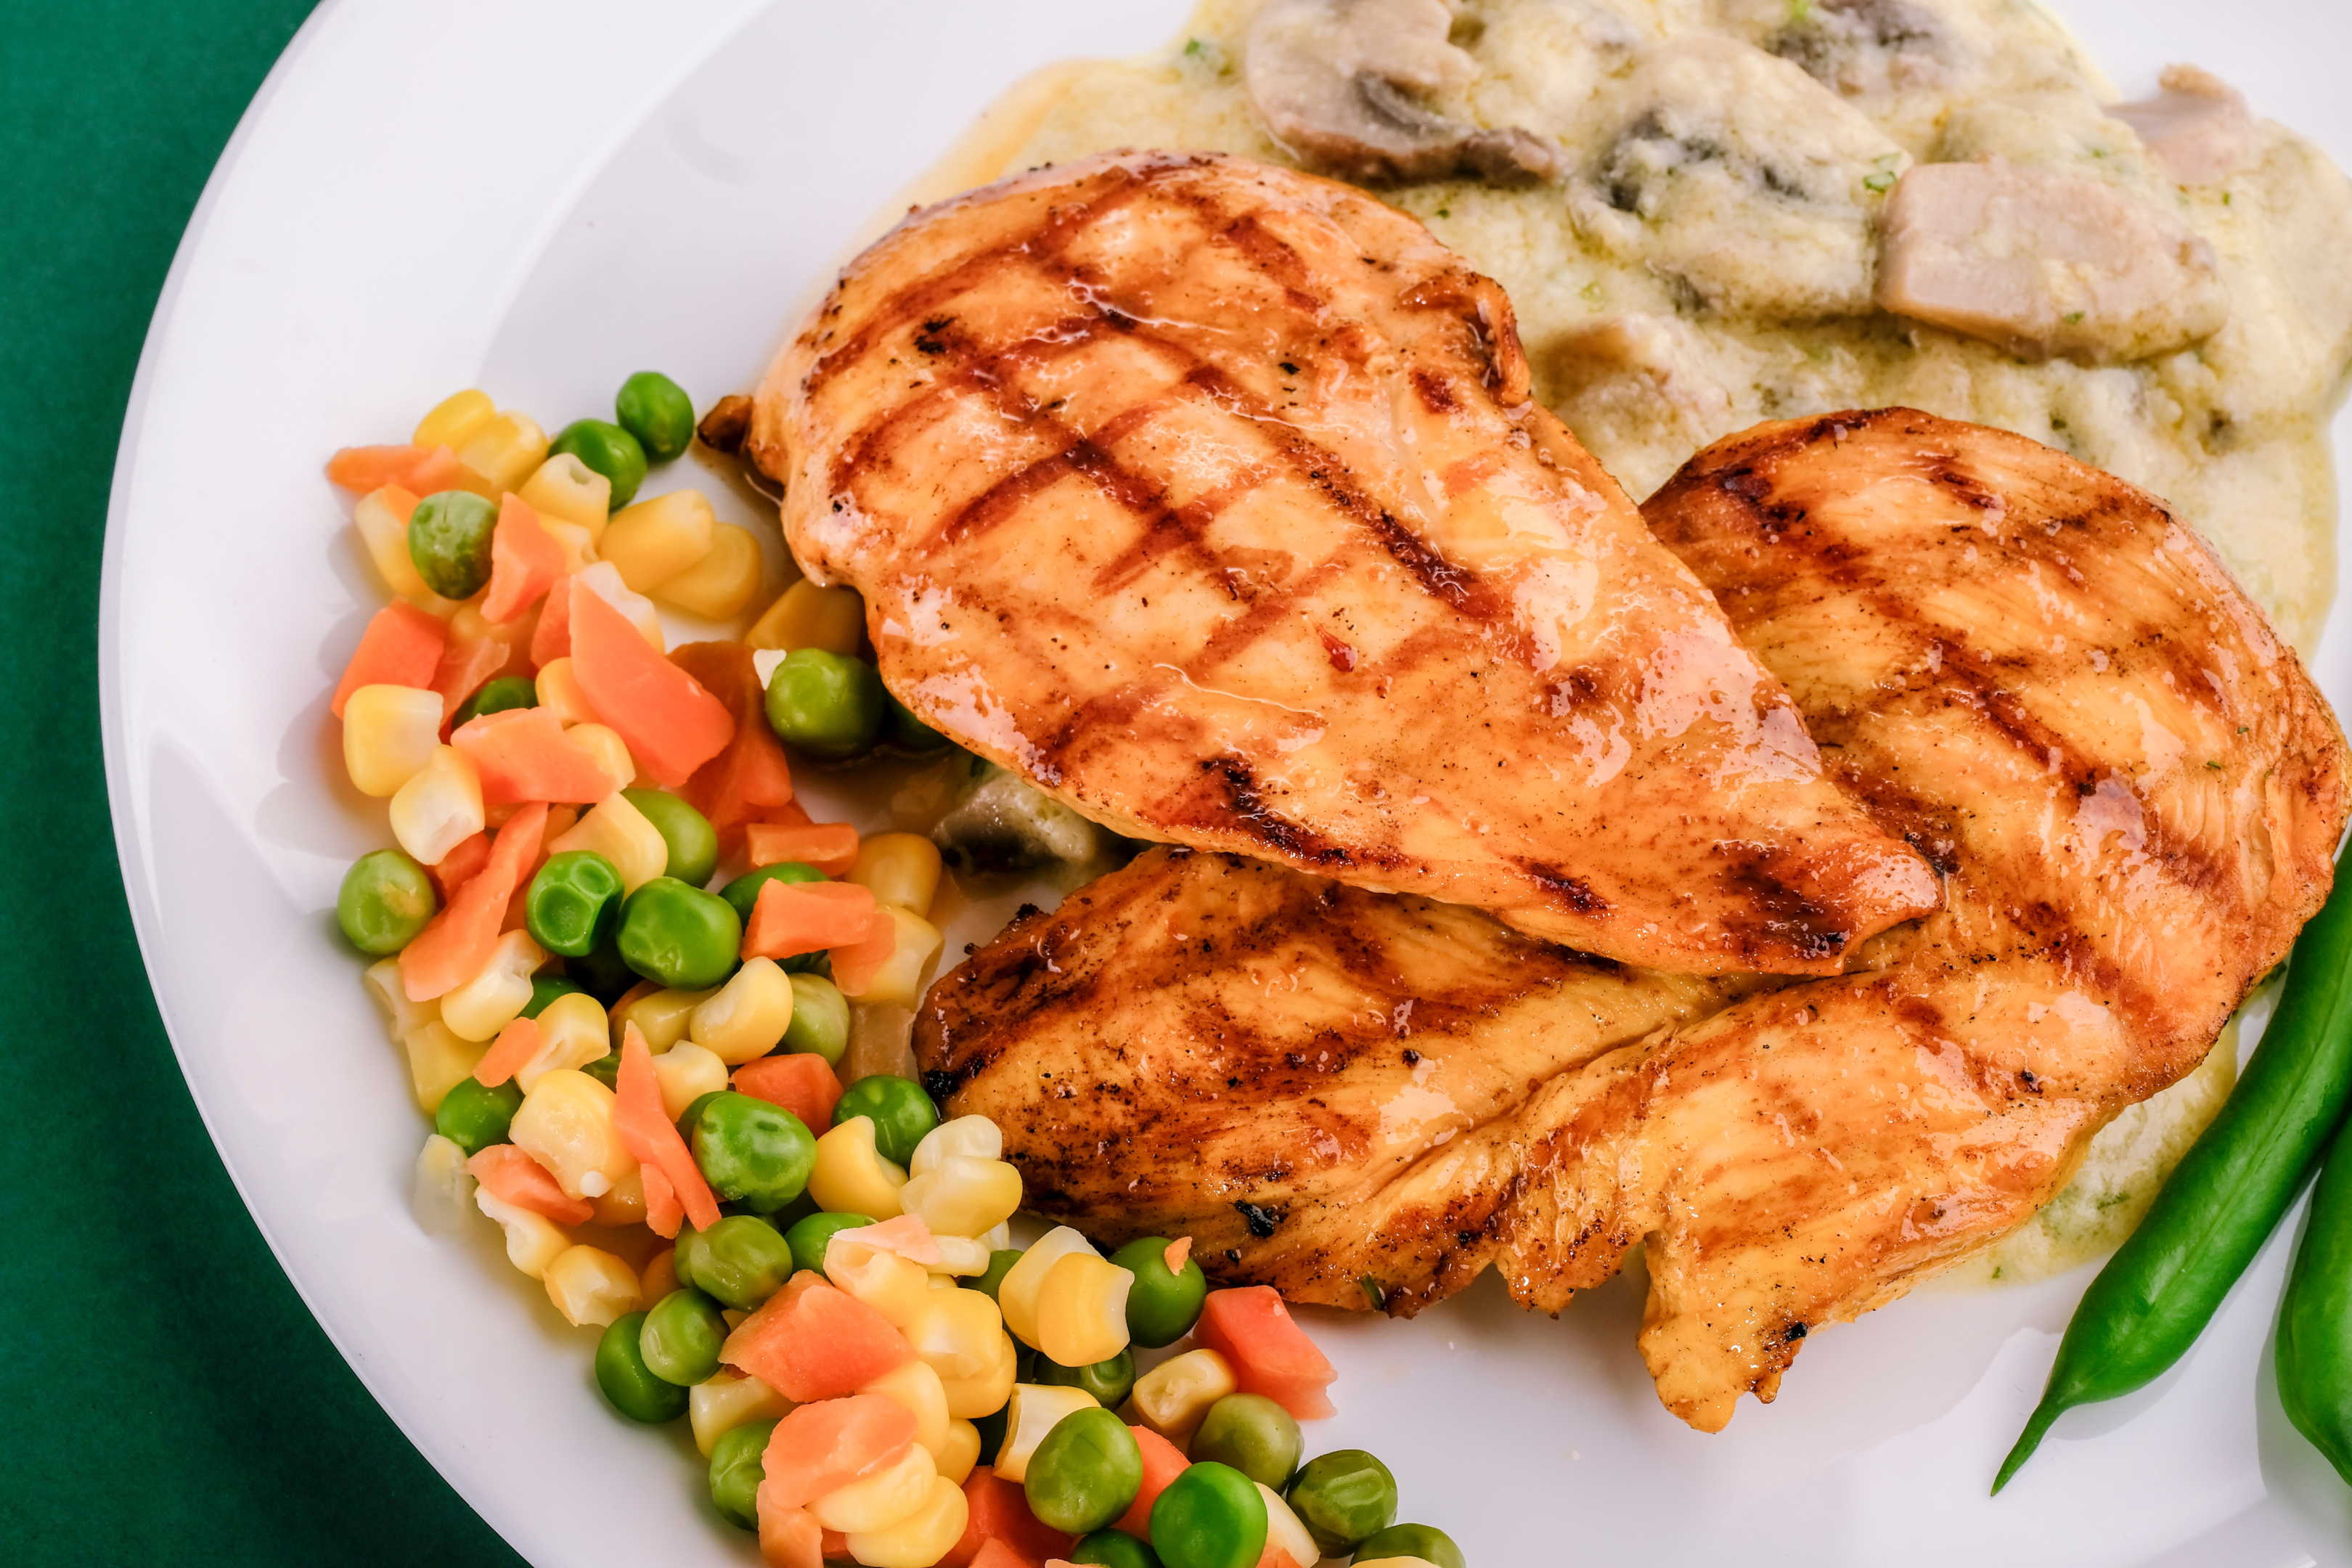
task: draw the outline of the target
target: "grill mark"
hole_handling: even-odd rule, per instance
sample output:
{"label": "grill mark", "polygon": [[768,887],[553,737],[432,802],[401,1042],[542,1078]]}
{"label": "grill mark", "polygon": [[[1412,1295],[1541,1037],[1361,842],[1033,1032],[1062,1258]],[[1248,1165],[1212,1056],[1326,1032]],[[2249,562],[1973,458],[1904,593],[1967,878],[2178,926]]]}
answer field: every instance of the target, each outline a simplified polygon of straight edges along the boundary
{"label": "grill mark", "polygon": [[[1234,247],[1256,270],[1283,289],[1286,305],[1308,316],[1321,316],[1327,302],[1303,286],[1309,272],[1293,247],[1265,227],[1254,212],[1248,212],[1226,224],[1214,239]],[[1204,218],[1210,216],[1202,204],[1192,204]]]}
{"label": "grill mark", "polygon": [[[1229,662],[1300,609],[1300,605],[1346,571],[1346,557],[1337,556],[1321,563],[1300,574],[1292,584],[1260,595],[1243,614],[1221,625],[1202,641],[1195,661],[1204,670]],[[1353,650],[1349,650],[1350,664],[1343,668],[1353,668]]]}
{"label": "grill mark", "polygon": [[[1730,862],[1717,879],[1729,901],[1722,927],[1749,952],[1767,951],[1794,952],[1809,961],[1832,958],[1843,951],[1850,939],[1849,921],[1783,877],[1782,868],[1790,856],[1764,845],[1726,844],[1716,846],[1714,855]],[[1756,918],[1741,918],[1752,910]]]}
{"label": "grill mark", "polygon": [[1544,890],[1552,901],[1564,905],[1579,914],[1599,919],[1612,912],[1609,901],[1592,889],[1588,882],[1559,868],[1525,858],[1515,858],[1512,861]]}
{"label": "grill mark", "polygon": [[1196,777],[1155,810],[1153,815],[1172,825],[1204,831],[1237,833],[1276,854],[1307,865],[1349,868],[1362,866],[1383,867],[1396,864],[1400,858],[1392,849],[1378,846],[1351,849],[1278,814],[1266,805],[1249,759],[1229,752],[1200,761]]}
{"label": "grill mark", "polygon": [[1444,376],[1425,367],[1416,366],[1411,372],[1410,379],[1424,407],[1433,414],[1442,416],[1454,412],[1459,406]]}

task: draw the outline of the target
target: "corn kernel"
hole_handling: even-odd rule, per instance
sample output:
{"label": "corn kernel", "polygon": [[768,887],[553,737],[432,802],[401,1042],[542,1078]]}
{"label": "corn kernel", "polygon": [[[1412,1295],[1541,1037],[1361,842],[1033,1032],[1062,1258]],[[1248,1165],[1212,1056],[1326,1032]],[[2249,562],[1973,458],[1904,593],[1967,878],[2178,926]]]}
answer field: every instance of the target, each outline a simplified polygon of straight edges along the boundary
{"label": "corn kernel", "polygon": [[650,1257],[641,1274],[639,1299],[648,1304],[656,1303],[679,1288],[673,1247],[658,1247]]}
{"label": "corn kernel", "polygon": [[593,533],[583,525],[542,518],[541,526],[557,543],[562,553],[562,572],[567,576],[583,571],[598,561]]}
{"label": "corn kernel", "polygon": [[996,1160],[1003,1156],[1002,1132],[994,1121],[985,1115],[971,1114],[942,1122],[921,1139],[911,1154],[908,1167],[911,1177],[929,1173],[949,1155],[962,1155],[982,1160]]}
{"label": "corn kernel", "polygon": [[615,1122],[614,1091],[577,1069],[555,1069],[543,1074],[515,1113],[508,1133],[512,1143],[543,1166],[568,1197],[592,1199],[604,1194],[638,1165],[621,1140]]}
{"label": "corn kernel", "polygon": [[1091,1254],[1073,1253],[1061,1258],[1047,1274],[1037,1296],[1039,1350],[1062,1366],[1086,1366],[1115,1357],[1130,1343],[1125,1307],[1134,1276],[1126,1269]]}
{"label": "corn kernel", "polygon": [[793,1015],[794,994],[790,976],[772,959],[757,957],[745,962],[736,973],[691,1012],[689,1028],[691,1037],[731,1067],[768,1055],[782,1040]]}
{"label": "corn kernel", "polygon": [[928,1266],[934,1288],[953,1284],[953,1277],[984,1274],[989,1265],[991,1248],[977,1238],[935,1234],[932,1238],[941,1256],[939,1263]]}
{"label": "corn kernel", "polygon": [[979,1458],[982,1443],[981,1435],[972,1421],[961,1418],[950,1418],[946,1441],[935,1458],[935,1463],[942,1478],[961,1488],[967,1479]]}
{"label": "corn kernel", "polygon": [[709,500],[698,491],[685,489],[637,502],[613,514],[597,547],[601,560],[614,566],[628,587],[636,594],[649,594],[703,560],[711,549],[715,521]]}
{"label": "corn kernel", "polygon": [[547,954],[524,929],[507,931],[499,938],[483,970],[441,997],[441,1022],[461,1039],[484,1042],[491,1040],[529,1005],[532,993],[531,974],[547,962]]}
{"label": "corn kernel", "polygon": [[358,688],[347,700],[342,722],[343,753],[352,783],[364,794],[380,797],[390,796],[430,762],[440,742],[443,700],[435,691],[380,683]]}
{"label": "corn kernel", "polygon": [[463,1040],[438,1019],[417,1028],[404,1037],[415,1101],[428,1118],[436,1114],[444,1097],[457,1083],[472,1075],[488,1047]]}
{"label": "corn kernel", "polygon": [[856,590],[842,586],[822,587],[805,578],[791,585],[759,618],[743,640],[754,649],[788,650],[813,647],[845,656],[856,654],[865,634],[865,606]]}
{"label": "corn kernel", "polygon": [[507,1252],[510,1262],[521,1272],[533,1279],[542,1279],[549,1266],[572,1245],[563,1232],[541,1214],[498,1200],[486,1189],[477,1188],[474,1196],[478,1208],[504,1229]]}
{"label": "corn kernel", "polygon": [[439,1022],[438,1000],[418,1002],[408,999],[396,956],[382,959],[363,972],[363,987],[385,1016],[389,1037],[395,1043],[404,1042],[408,1035],[427,1024]]}
{"label": "corn kernel", "polygon": [[609,1252],[583,1245],[573,1245],[549,1262],[541,1277],[551,1302],[572,1325],[604,1327],[640,1306],[637,1274],[624,1260]]}
{"label": "corn kernel", "polygon": [[423,866],[436,866],[460,843],[485,829],[486,819],[479,777],[472,761],[454,747],[443,744],[436,749],[427,763],[395,790],[390,804],[390,825],[399,847]]}
{"label": "corn kernel", "polygon": [[833,1236],[824,1255],[824,1273],[835,1285],[877,1311],[887,1321],[902,1331],[919,1318],[929,1300],[929,1273],[920,1266],[895,1254],[868,1248],[849,1239],[856,1233],[845,1230]]}
{"label": "corn kernel", "polygon": [[714,528],[709,549],[701,560],[662,584],[656,596],[689,614],[711,620],[729,620],[740,615],[758,592],[765,566],[758,539],[745,529],[723,523]]}
{"label": "corn kernel", "polygon": [[[698,1448],[708,1458],[718,1438],[728,1431],[753,1420],[782,1417],[793,1408],[792,1403],[759,1378],[722,1366],[711,1378],[689,1390],[689,1421]],[[647,1289],[646,1300],[659,1300]]]}
{"label": "corn kernel", "polygon": [[905,1519],[885,1529],[848,1532],[845,1544],[851,1559],[867,1568],[925,1568],[940,1561],[961,1539],[969,1524],[969,1500],[959,1483],[937,1473],[930,1479],[922,1504]]}
{"label": "corn kernel", "polygon": [[1133,1407],[1141,1424],[1181,1447],[1186,1447],[1212,1405],[1238,1389],[1232,1365],[1217,1352],[1203,1348],[1188,1352],[1163,1362],[1137,1379],[1131,1396]]}
{"label": "corn kernel", "polygon": [[1281,1496],[1262,1482],[1256,1484],[1265,1505],[1267,1519],[1266,1544],[1268,1548],[1279,1551],[1304,1568],[1311,1568],[1320,1561],[1320,1548],[1317,1546],[1311,1534]]}
{"label": "corn kernel", "polygon": [[[646,1208],[642,1167],[621,1178],[610,1190],[593,1200],[593,1222],[601,1226],[621,1227],[646,1223]],[[665,1269],[666,1283],[657,1293],[649,1283],[640,1288],[640,1300],[649,1304],[676,1288],[673,1254],[669,1248],[657,1251],[646,1272],[649,1280],[656,1267]]]}
{"label": "corn kernel", "polygon": [[917,1418],[916,1442],[938,1459],[945,1450],[950,1422],[940,1377],[927,1363],[918,1360],[904,1363],[865,1384],[856,1392],[887,1397],[909,1411]]}
{"label": "corn kernel", "polygon": [[902,1170],[878,1154],[872,1119],[858,1115],[838,1124],[817,1140],[814,1162],[807,1190],[822,1208],[834,1212],[864,1214],[879,1221],[893,1218],[904,1212],[898,1194],[907,1180]]}
{"label": "corn kernel", "polygon": [[872,890],[878,903],[899,907],[919,914],[930,909],[941,875],[941,853],[929,838],[919,834],[893,832],[869,836],[861,840],[857,856],[847,879]]}
{"label": "corn kernel", "polygon": [[689,992],[666,989],[646,981],[619,998],[612,1010],[610,1036],[614,1050],[621,1048],[626,1026],[634,1023],[646,1039],[649,1052],[658,1057],[689,1037],[692,1014],[716,993],[708,991]]}
{"label": "corn kernel", "polygon": [[549,457],[516,493],[545,521],[551,520],[587,529],[592,545],[600,539],[610,515],[610,479],[588,468],[577,456],[567,453]]}
{"label": "corn kernel", "polygon": [[511,410],[495,416],[468,435],[464,444],[454,448],[459,459],[488,483],[490,500],[517,488],[547,458],[549,440],[542,429],[527,416]]}
{"label": "corn kernel", "polygon": [[657,611],[650,599],[630,589],[610,560],[600,560],[577,574],[575,580],[585,584],[622,614],[656,651],[667,651]]}
{"label": "corn kernel", "polygon": [[1021,1384],[1013,1387],[1006,1411],[1005,1436],[992,1468],[994,1475],[1014,1483],[1024,1480],[1027,1462],[1055,1424],[1078,1410],[1096,1407],[1098,1402],[1085,1390],[1075,1387]]}
{"label": "corn kernel", "polygon": [[415,446],[428,448],[446,446],[456,450],[486,426],[496,414],[496,405],[488,394],[478,389],[467,389],[449,395],[427,413],[416,426],[411,441]]}
{"label": "corn kernel", "polygon": [[395,487],[385,487],[362,497],[354,508],[353,524],[379,576],[392,595],[435,596],[417,571],[408,549],[406,520],[398,506],[414,507],[415,498],[402,490],[396,507],[391,493]]}
{"label": "corn kernel", "polygon": [[625,891],[630,892],[666,871],[668,855],[667,841],[638,808],[617,791],[589,810],[570,830],[548,843],[550,854],[587,849],[603,855],[619,873]]}
{"label": "corn kernel", "polygon": [[474,1185],[463,1147],[437,1132],[427,1136],[413,1170],[411,1194],[411,1209],[422,1230],[435,1235],[453,1233],[462,1222],[465,1205]]}
{"label": "corn kernel", "polygon": [[652,1060],[667,1115],[675,1121],[698,1096],[728,1088],[729,1068],[713,1053],[688,1041],[681,1041]]}
{"label": "corn kernel", "polygon": [[561,724],[568,727],[601,723],[601,717],[578,682],[572,659],[568,655],[551,661],[538,671],[533,680],[537,705],[553,712]]}
{"label": "corn kernel", "polygon": [[944,942],[940,931],[921,917],[901,907],[881,905],[896,923],[896,942],[890,958],[857,991],[843,984],[843,994],[856,1001],[910,1008],[919,1005],[930,968],[939,956]]}
{"label": "corn kernel", "polygon": [[[997,1303],[982,1291],[961,1288],[932,1292],[912,1321],[901,1331],[917,1354],[950,1385],[992,1378],[1006,1352],[1002,1348],[1008,1345]],[[988,1414],[1002,1406],[1003,1394],[999,1394],[996,1403],[976,1411],[950,1408],[952,1415],[971,1416]]]}
{"label": "corn kernel", "polygon": [[570,740],[587,750],[607,774],[616,780],[616,788],[628,788],[636,779],[636,767],[626,744],[616,731],[600,722],[576,724],[564,732]]}
{"label": "corn kernel", "polygon": [[514,1075],[518,1085],[527,1096],[547,1072],[562,1068],[580,1068],[605,1056],[612,1050],[605,1012],[594,997],[584,993],[570,993],[555,999],[537,1016],[541,1044],[533,1055]]}
{"label": "corn kernel", "polygon": [[826,1493],[809,1505],[810,1511],[824,1528],[845,1532],[880,1531],[911,1517],[928,1500],[938,1471],[928,1449],[911,1443],[905,1457],[879,1472]]}
{"label": "corn kernel", "polygon": [[1002,1281],[997,1296],[1008,1331],[1034,1349],[1038,1344],[1038,1299],[1046,1276],[1062,1258],[1074,1253],[1099,1257],[1080,1233],[1068,1226],[1056,1226],[1024,1251]]}
{"label": "corn kernel", "polygon": [[920,1073],[911,1043],[915,1009],[891,1002],[860,1002],[851,1004],[848,1039],[842,1058],[835,1065],[837,1077],[845,1087],[865,1077],[882,1074],[917,1079]]}
{"label": "corn kernel", "polygon": [[899,1198],[906,1212],[919,1215],[935,1236],[945,1237],[979,1237],[1007,1219],[1020,1205],[1023,1189],[1019,1173],[1006,1162],[951,1154],[924,1174],[911,1177],[901,1190]]}

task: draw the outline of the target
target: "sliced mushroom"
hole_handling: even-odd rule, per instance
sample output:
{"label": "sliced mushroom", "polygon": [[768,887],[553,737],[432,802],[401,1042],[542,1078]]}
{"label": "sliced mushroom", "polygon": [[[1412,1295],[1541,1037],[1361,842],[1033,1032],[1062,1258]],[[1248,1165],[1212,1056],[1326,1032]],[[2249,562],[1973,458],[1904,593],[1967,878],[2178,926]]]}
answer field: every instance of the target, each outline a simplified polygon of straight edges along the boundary
{"label": "sliced mushroom", "polygon": [[1930,10],[1909,0],[1811,0],[1810,4],[1791,7],[1791,19],[1768,41],[1768,48],[1846,97],[1875,96],[1893,91],[1931,89],[1944,85],[1956,47],[1944,23]]}
{"label": "sliced mushroom", "polygon": [[1363,182],[1415,181],[1469,174],[1496,184],[1527,184],[1558,176],[1566,162],[1558,145],[1520,127],[1487,129],[1442,114],[1413,95],[1475,80],[1479,68],[1471,56],[1447,41],[1454,14],[1447,0],[1269,0],[1254,21],[1246,41],[1245,79],[1252,99],[1273,135],[1304,162],[1331,174]]}
{"label": "sliced mushroom", "polygon": [[2137,359],[2168,352],[2218,331],[2230,305],[2212,247],[2176,217],[2094,176],[1988,157],[1972,163],[1919,164],[1904,174],[1887,205],[1878,281],[1878,303],[1892,311],[1990,341],[2028,359],[2063,354],[2093,360]]}
{"label": "sliced mushroom", "polygon": [[2161,91],[2152,99],[2112,107],[2105,112],[2131,127],[2150,153],[2173,179],[2184,185],[2214,184],[2260,161],[2259,132],[2242,94],[2221,79],[2192,65],[2173,65],[2160,78]]}

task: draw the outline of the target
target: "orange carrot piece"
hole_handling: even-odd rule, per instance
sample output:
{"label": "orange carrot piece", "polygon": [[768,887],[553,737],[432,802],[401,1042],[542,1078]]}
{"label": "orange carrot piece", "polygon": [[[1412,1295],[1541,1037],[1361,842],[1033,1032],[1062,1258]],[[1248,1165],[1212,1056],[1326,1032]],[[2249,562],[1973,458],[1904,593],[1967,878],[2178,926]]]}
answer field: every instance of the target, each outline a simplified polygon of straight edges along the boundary
{"label": "orange carrot piece", "polygon": [[642,1184],[646,1201],[646,1223],[649,1229],[664,1239],[674,1239],[684,1218],[684,1210],[675,1190],[658,1167],[641,1164]]}
{"label": "orange carrot piece", "polygon": [[887,910],[877,907],[869,918],[867,927],[859,941],[833,947],[831,966],[835,982],[850,995],[862,994],[896,950],[898,927],[894,919]]}
{"label": "orange carrot piece", "polygon": [[486,806],[528,801],[584,805],[603,800],[619,786],[588,749],[568,737],[553,710],[537,707],[480,714],[451,733],[450,743],[467,756],[477,769]]}
{"label": "orange carrot piece", "polygon": [[801,1508],[845,1486],[877,1473],[902,1459],[915,1440],[918,1422],[905,1406],[879,1394],[853,1394],[799,1405],[782,1418],[771,1434],[762,1456],[763,1479],[758,1492],[761,1504],[783,1509]]}
{"label": "orange carrot piece", "polygon": [[808,864],[830,876],[843,876],[854,867],[858,848],[858,833],[849,824],[800,824],[754,822],[746,826],[746,842],[749,858],[753,868],[790,861]]}
{"label": "orange carrot piece", "polygon": [[658,1172],[672,1190],[684,1213],[698,1231],[716,1226],[719,1217],[717,1202],[674,1124],[665,1111],[649,1050],[641,1030],[632,1022],[625,1025],[622,1052],[616,1078],[615,1126],[625,1148],[646,1170],[649,1188],[653,1173]]}
{"label": "orange carrot piece", "polygon": [[758,1058],[735,1069],[732,1085],[736,1091],[773,1103],[794,1113],[814,1134],[822,1135],[831,1128],[833,1110],[844,1089],[834,1069],[822,1056],[807,1051]]}
{"label": "orange carrot piece", "polygon": [[572,593],[568,585],[558,584],[546,596],[530,643],[529,653],[534,667],[542,668],[558,658],[569,657],[571,651],[570,630]]}
{"label": "orange carrot piece", "polygon": [[487,620],[496,623],[512,620],[562,581],[565,574],[563,549],[543,526],[534,508],[511,492],[503,496],[492,535],[492,570],[480,610]]}
{"label": "orange carrot piece", "polygon": [[1066,1557],[1076,1545],[1075,1538],[1055,1531],[1036,1519],[1029,1508],[1022,1484],[1004,1480],[985,1465],[974,1468],[962,1487],[967,1498],[967,1525],[963,1537],[942,1559],[942,1564],[982,1568],[990,1562],[989,1546],[1030,1568],[1054,1559]]}
{"label": "orange carrot piece", "polygon": [[331,712],[340,720],[352,693],[365,685],[383,684],[430,689],[447,640],[447,629],[437,618],[406,603],[395,601],[372,617],[336,688],[331,701]]}
{"label": "orange carrot piece", "polygon": [[1150,1510],[1159,1496],[1190,1463],[1183,1452],[1167,1438],[1139,1425],[1130,1428],[1137,1440],[1142,1461],[1142,1482],[1132,1505],[1111,1527],[1149,1541]]}
{"label": "orange carrot piece", "polygon": [[428,448],[409,445],[345,447],[336,452],[327,464],[326,476],[338,486],[362,494],[389,484],[396,484],[420,497],[458,487],[467,475],[464,466],[446,446]]}
{"label": "orange carrot piece", "polygon": [[806,1270],[737,1327],[722,1346],[721,1360],[767,1382],[787,1398],[802,1404],[845,1396],[916,1357],[904,1335],[875,1309]]}
{"label": "orange carrot piece", "polygon": [[398,956],[404,992],[412,1002],[436,999],[478,974],[489,958],[509,904],[523,871],[537,857],[548,811],[542,802],[524,805],[499,831],[481,871],[469,879]]}
{"label": "orange carrot piece", "polygon": [[499,673],[509,661],[512,650],[508,643],[495,638],[457,638],[444,648],[429,685],[443,697],[444,724],[482,684]]}
{"label": "orange carrot piece", "polygon": [[496,1088],[505,1083],[538,1052],[541,1033],[534,1018],[516,1017],[504,1026],[488,1053],[478,1065],[474,1076],[485,1088]]}
{"label": "orange carrot piece", "polygon": [[825,1558],[824,1543],[826,1533],[806,1509],[775,1509],[765,1504],[765,1487],[761,1487],[757,1512],[760,1551],[766,1568],[824,1568]]}
{"label": "orange carrot piece", "polygon": [[583,1224],[593,1216],[593,1205],[584,1199],[568,1198],[551,1174],[520,1149],[509,1142],[486,1146],[467,1162],[467,1171],[495,1199],[539,1213],[561,1224]]}
{"label": "orange carrot piece", "polygon": [[446,905],[464,885],[479,872],[488,860],[490,852],[491,836],[482,831],[468,837],[451,849],[437,865],[426,868],[427,874],[433,880],[441,901]]}
{"label": "orange carrot piece", "polygon": [[732,741],[736,727],[734,716],[690,675],[653,648],[628,619],[575,576],[570,590],[570,640],[574,677],[603,721],[619,735],[643,774],[651,782],[669,789],[682,784]]}
{"label": "orange carrot piece", "polygon": [[[1044,1564],[1027,1558],[999,1537],[989,1537],[981,1541],[971,1558],[960,1559],[951,1555],[942,1560],[942,1564],[968,1563],[970,1568],[1044,1568]],[[1062,1562],[1059,1558],[1044,1560],[1047,1563]]]}
{"label": "orange carrot piece", "polygon": [[871,890],[858,884],[834,882],[789,883],[777,879],[761,885],[740,951],[743,958],[765,957],[779,960],[856,943],[866,938],[877,906]]}
{"label": "orange carrot piece", "polygon": [[1240,1390],[1271,1398],[1299,1421],[1325,1418],[1337,1413],[1326,1391],[1338,1374],[1326,1356],[1290,1316],[1278,1292],[1268,1285],[1214,1289],[1207,1297],[1193,1333],[1198,1345],[1219,1352],[1232,1364]]}
{"label": "orange carrot piece", "polygon": [[793,786],[787,757],[764,718],[764,696],[749,647],[729,640],[687,644],[672,651],[671,658],[734,713],[737,730],[727,748],[695,772],[680,793],[714,826],[724,855],[732,856],[742,848],[745,825],[793,801]]}

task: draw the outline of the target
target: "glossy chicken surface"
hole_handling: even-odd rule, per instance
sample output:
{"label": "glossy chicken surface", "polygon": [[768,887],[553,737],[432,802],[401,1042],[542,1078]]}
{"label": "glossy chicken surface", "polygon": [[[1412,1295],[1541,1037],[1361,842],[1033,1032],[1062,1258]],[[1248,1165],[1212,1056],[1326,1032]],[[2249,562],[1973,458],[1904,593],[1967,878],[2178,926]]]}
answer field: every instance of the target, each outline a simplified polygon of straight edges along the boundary
{"label": "glossy chicken surface", "polygon": [[1345,185],[1234,158],[1136,153],[1104,156],[1003,182],[916,215],[858,259],[770,372],[757,399],[749,451],[787,486],[783,526],[809,573],[860,590],[885,680],[926,722],[1129,835],[1265,858],[1370,889],[1420,894],[1488,910],[1522,931],[1624,962],[1695,972],[1835,973],[1870,935],[1934,907],[1933,874],[1832,787],[1786,692],[1735,639],[1711,600],[1562,426],[1529,399],[1527,367],[1505,296],[1410,218]]}
{"label": "glossy chicken surface", "polygon": [[[933,990],[918,1041],[959,1109],[996,1116],[1047,1211],[1113,1241],[1146,1229],[1198,1235],[1213,1271],[1276,1284],[1294,1299],[1361,1308],[1371,1279],[1391,1311],[1411,1312],[1496,1266],[1522,1304],[1556,1311],[1644,1244],[1652,1288],[1641,1344],[1664,1403],[1695,1427],[1720,1429],[1744,1391],[1769,1400],[1808,1333],[1874,1308],[2024,1219],[2063,1184],[2100,1125],[2188,1071],[2325,896],[2345,812],[2342,735],[2298,664],[2195,536],[2141,492],[2020,437],[1894,410],[1761,427],[1700,454],[1645,509],[1657,532],[1715,591],[1741,636],[1791,689],[1842,784],[1937,867],[1946,907],[1870,944],[1853,974],[1777,985],[1692,1017],[1690,982],[1613,971],[1605,1026],[1587,1025],[1597,973],[1523,994],[1515,979],[1577,962],[1528,944],[1450,951],[1468,928],[1391,953],[1384,1047],[1370,994],[1307,983],[1358,941],[1367,916],[1306,892],[1242,942],[1190,914],[1231,899],[1209,882],[1265,873],[1139,863],[1052,917],[1022,923]],[[1480,978],[1446,1031],[1423,1039],[1412,1023],[1462,985],[1465,965]]]}

